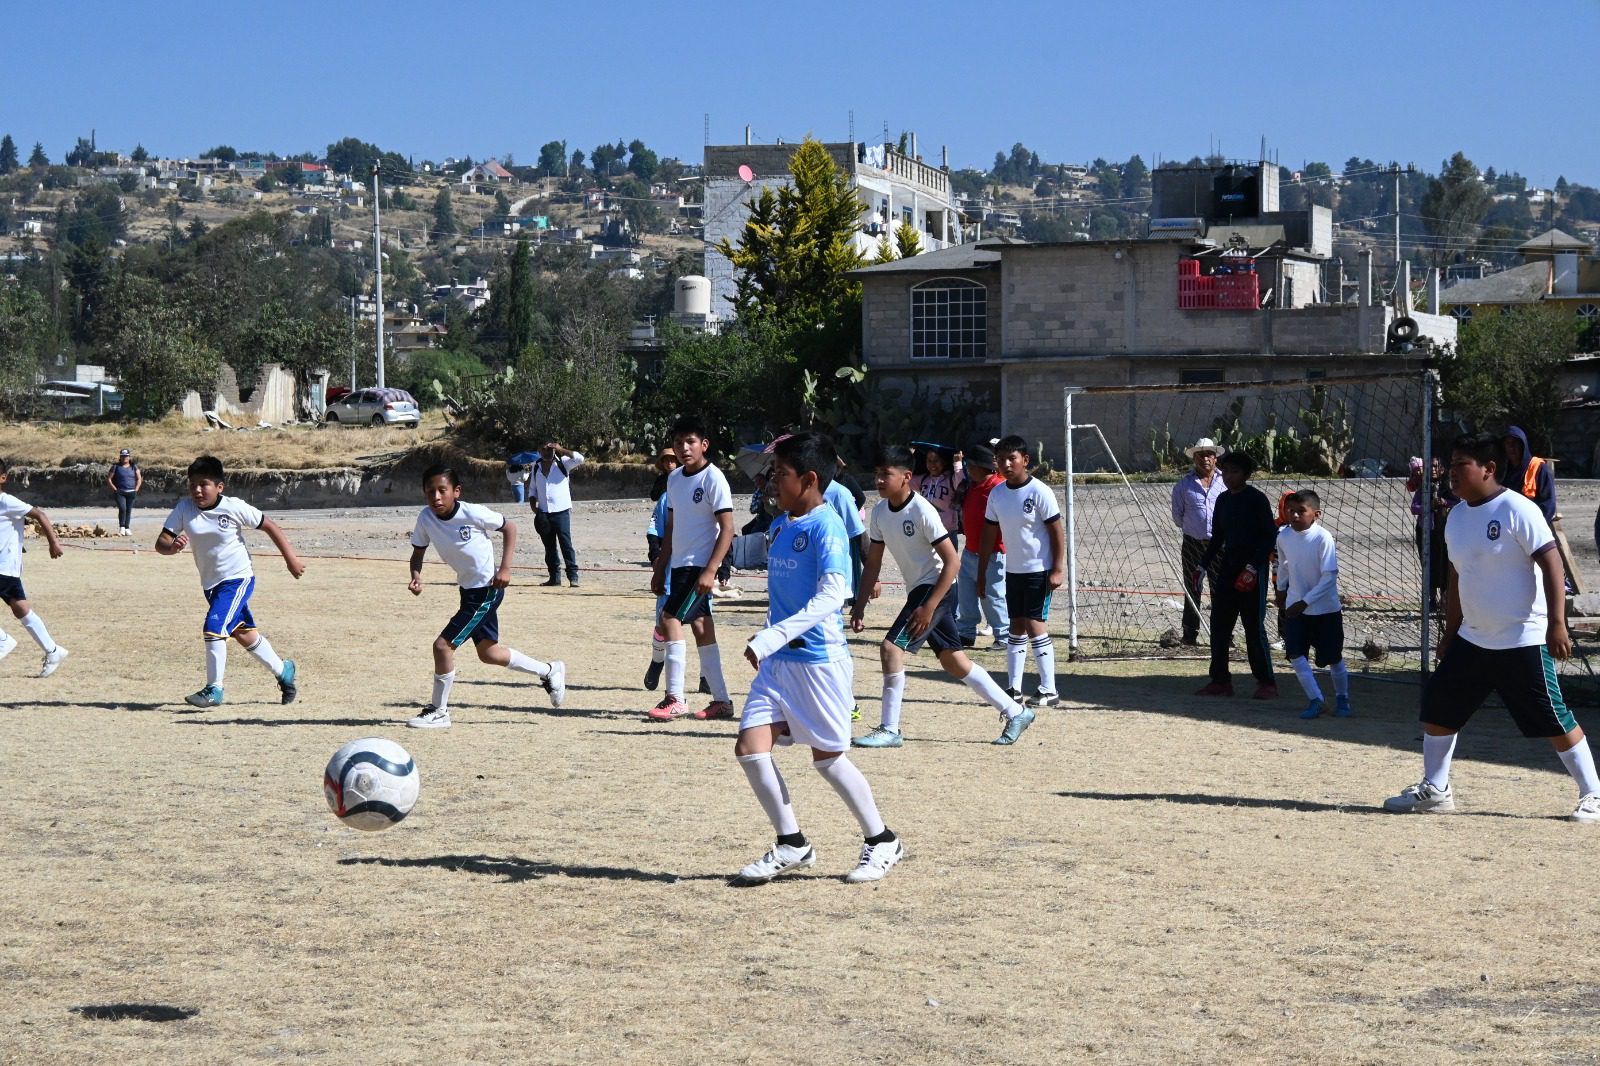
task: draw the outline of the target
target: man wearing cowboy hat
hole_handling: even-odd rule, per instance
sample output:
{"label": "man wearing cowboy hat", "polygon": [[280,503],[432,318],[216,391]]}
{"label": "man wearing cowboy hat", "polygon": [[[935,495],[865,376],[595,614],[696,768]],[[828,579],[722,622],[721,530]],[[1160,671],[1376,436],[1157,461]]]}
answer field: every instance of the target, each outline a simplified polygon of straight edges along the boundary
{"label": "man wearing cowboy hat", "polygon": [[1186,590],[1182,618],[1182,642],[1187,645],[1197,645],[1200,619],[1198,608],[1205,576],[1201,571],[1201,561],[1209,546],[1215,503],[1225,490],[1222,478],[1217,474],[1217,460],[1226,450],[1208,437],[1201,437],[1194,445],[1184,449],[1184,454],[1193,460],[1193,469],[1174,485],[1171,500],[1172,520],[1182,531],[1181,567]]}

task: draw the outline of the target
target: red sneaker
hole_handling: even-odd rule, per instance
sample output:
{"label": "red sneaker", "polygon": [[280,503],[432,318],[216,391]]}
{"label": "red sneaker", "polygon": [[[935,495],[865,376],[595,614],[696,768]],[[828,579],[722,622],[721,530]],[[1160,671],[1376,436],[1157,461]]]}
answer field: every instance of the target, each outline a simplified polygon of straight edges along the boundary
{"label": "red sneaker", "polygon": [[736,716],[731,702],[725,701],[713,701],[705,708],[693,713],[692,717],[698,720],[725,719],[731,719]]}
{"label": "red sneaker", "polygon": [[1271,683],[1266,683],[1258,685],[1252,696],[1253,699],[1260,700],[1276,699],[1278,696],[1278,689],[1276,685]]}
{"label": "red sneaker", "polygon": [[649,718],[660,721],[670,721],[687,715],[689,711],[687,704],[680,698],[668,695],[646,713]]}
{"label": "red sneaker", "polygon": [[1230,697],[1234,694],[1231,682],[1219,682],[1213,681],[1196,691],[1195,695],[1204,696]]}

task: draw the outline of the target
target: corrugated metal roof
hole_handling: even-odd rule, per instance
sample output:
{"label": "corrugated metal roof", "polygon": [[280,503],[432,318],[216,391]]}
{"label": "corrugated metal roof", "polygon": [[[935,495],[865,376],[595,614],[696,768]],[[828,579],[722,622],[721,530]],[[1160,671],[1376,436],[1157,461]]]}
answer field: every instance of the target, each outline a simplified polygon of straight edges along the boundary
{"label": "corrugated metal roof", "polygon": [[1537,302],[1550,292],[1551,266],[1548,260],[1540,260],[1476,279],[1465,279],[1440,291],[1440,302],[1445,305],[1517,304]]}

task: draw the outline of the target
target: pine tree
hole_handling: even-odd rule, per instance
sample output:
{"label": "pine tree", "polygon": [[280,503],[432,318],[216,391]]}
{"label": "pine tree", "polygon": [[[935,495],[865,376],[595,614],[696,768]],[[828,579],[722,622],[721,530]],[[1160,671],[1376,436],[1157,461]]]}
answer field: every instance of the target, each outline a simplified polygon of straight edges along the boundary
{"label": "pine tree", "polygon": [[437,194],[433,207],[433,235],[436,240],[442,240],[456,235],[457,227],[453,214],[450,192],[446,186]]}
{"label": "pine tree", "polygon": [[6,134],[0,141],[0,175],[7,175],[18,169],[18,155],[15,143],[10,135]]}
{"label": "pine tree", "polygon": [[49,166],[49,160],[45,153],[41,142],[36,142],[28,161],[28,165],[33,168],[43,168]]}
{"label": "pine tree", "polygon": [[508,364],[514,364],[531,340],[534,296],[532,273],[527,239],[525,235],[518,237],[510,268],[506,323]]}

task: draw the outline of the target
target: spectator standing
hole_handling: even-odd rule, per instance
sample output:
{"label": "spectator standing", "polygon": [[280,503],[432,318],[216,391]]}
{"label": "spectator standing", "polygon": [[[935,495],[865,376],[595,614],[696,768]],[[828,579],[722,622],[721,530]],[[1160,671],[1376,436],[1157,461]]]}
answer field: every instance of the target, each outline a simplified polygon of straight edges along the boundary
{"label": "spectator standing", "polygon": [[1501,480],[1504,485],[1519,492],[1537,505],[1552,528],[1558,515],[1557,497],[1553,473],[1553,464],[1547,459],[1533,454],[1525,432],[1520,427],[1511,426],[1504,435],[1503,442],[1507,462]]}
{"label": "spectator standing", "polygon": [[[1438,609],[1448,584],[1449,562],[1444,530],[1446,518],[1451,508],[1459,501],[1450,488],[1446,467],[1442,459],[1436,455],[1432,462],[1433,497],[1432,502],[1433,513],[1431,534],[1429,538],[1427,572],[1424,576],[1424,584],[1428,591],[1430,610]],[[1414,539],[1420,563],[1423,555],[1423,515],[1428,504],[1423,497],[1422,461],[1414,456],[1411,462],[1407,487],[1413,492],[1410,509],[1415,521]]]}
{"label": "spectator standing", "polygon": [[916,460],[919,469],[912,478],[912,486],[915,492],[928,500],[938,514],[946,533],[954,536],[960,533],[962,516],[957,491],[962,479],[954,460],[954,451],[942,448],[920,449]]}
{"label": "spectator standing", "polygon": [[118,462],[113,465],[108,475],[107,485],[117,496],[119,536],[131,536],[131,520],[137,494],[142,488],[142,472],[132,457],[129,449],[125,448],[120,451]]}
{"label": "spectator standing", "polygon": [[1216,502],[1226,488],[1217,470],[1218,459],[1226,451],[1207,436],[1183,451],[1193,461],[1193,469],[1175,484],[1172,493],[1171,509],[1173,522],[1182,530],[1181,567],[1186,591],[1182,619],[1182,640],[1185,645],[1198,646],[1200,614],[1199,607],[1206,578],[1210,577],[1214,597],[1216,581],[1215,572],[1208,575],[1201,562],[1210,544]]}
{"label": "spectator standing", "polygon": [[531,472],[528,467],[516,462],[512,459],[508,459],[506,465],[506,478],[512,489],[515,503],[522,503],[527,501],[527,489],[531,476]]}
{"label": "spectator standing", "polygon": [[561,566],[564,560],[569,586],[579,586],[579,574],[575,552],[571,537],[571,520],[570,472],[584,462],[583,455],[554,442],[544,444],[532,475],[533,494],[531,505],[535,511],[535,528],[544,544],[546,565],[550,576],[544,585],[560,587]]}
{"label": "spectator standing", "polygon": [[1258,685],[1253,695],[1257,699],[1272,699],[1278,695],[1264,626],[1269,559],[1279,535],[1270,500],[1258,489],[1246,483],[1255,470],[1253,460],[1243,452],[1231,452],[1220,461],[1221,476],[1228,490],[1214,504],[1213,535],[1199,566],[1205,571],[1220,559],[1214,577],[1210,621],[1211,657],[1210,682],[1198,691],[1201,696],[1231,696],[1233,692],[1228,661],[1228,650],[1236,622],[1242,624],[1249,662]]}
{"label": "spectator standing", "polygon": [[[957,630],[963,648],[975,646],[981,613],[994,635],[994,650],[1008,647],[1009,618],[1005,601],[1005,543],[998,533],[984,582],[985,596],[978,596],[979,550],[982,536],[975,538],[969,534],[961,555],[958,580]],[[984,529],[984,517],[991,491],[1005,479],[996,472],[994,450],[986,444],[976,444],[967,449],[966,460],[967,481],[963,487],[962,527],[968,531]]]}

